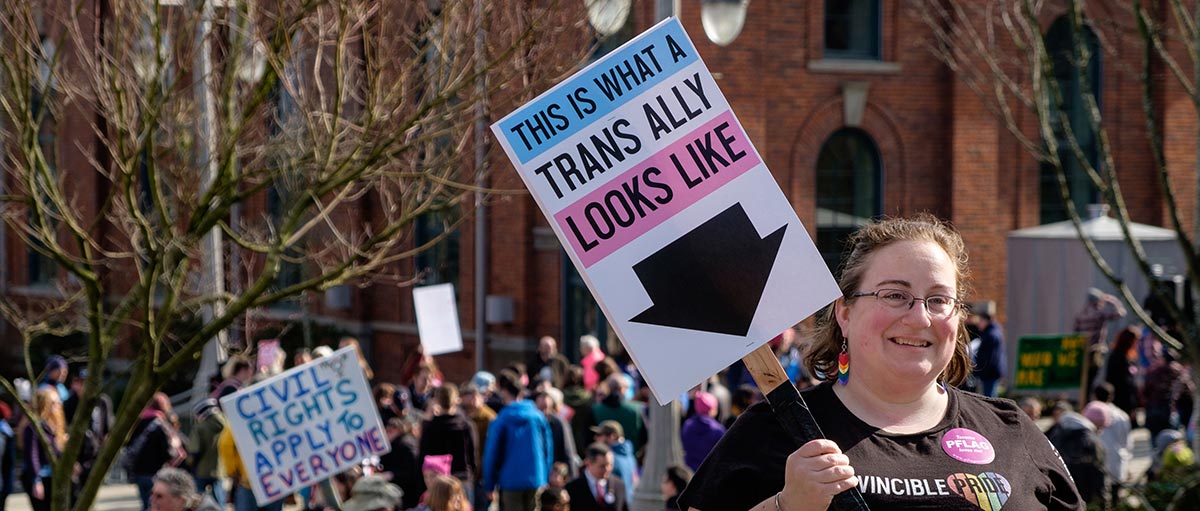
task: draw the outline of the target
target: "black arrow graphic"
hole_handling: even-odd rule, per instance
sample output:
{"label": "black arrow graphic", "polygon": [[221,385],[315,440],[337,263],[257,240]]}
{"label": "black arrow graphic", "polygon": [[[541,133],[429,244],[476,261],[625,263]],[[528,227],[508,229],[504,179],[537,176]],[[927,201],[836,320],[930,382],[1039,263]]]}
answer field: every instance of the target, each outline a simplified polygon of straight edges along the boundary
{"label": "black arrow graphic", "polygon": [[760,239],[755,228],[739,202],[632,266],[653,302],[651,307],[632,318],[633,322],[742,336],[748,332],[786,230],[786,224],[765,238]]}

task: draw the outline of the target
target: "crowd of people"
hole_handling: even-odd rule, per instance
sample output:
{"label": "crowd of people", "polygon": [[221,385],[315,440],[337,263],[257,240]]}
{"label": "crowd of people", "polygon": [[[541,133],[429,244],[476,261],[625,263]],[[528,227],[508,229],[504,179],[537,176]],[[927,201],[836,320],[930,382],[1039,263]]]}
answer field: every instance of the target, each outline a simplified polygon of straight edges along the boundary
{"label": "crowd of people", "polygon": [[[432,358],[419,354],[400,371],[409,381],[374,383],[374,395],[380,417],[385,421],[392,450],[374,467],[401,490],[401,501],[393,509],[489,509],[492,504],[503,510],[629,510],[637,487],[648,436],[646,402],[650,398],[633,365],[605,355],[594,336],[581,339],[582,364],[573,364],[559,352],[555,338],[543,337],[533,358],[526,363],[514,363],[496,372],[481,371],[459,384],[447,381]],[[694,424],[703,424],[704,432],[683,436],[687,459],[702,460],[725,429],[716,419],[719,407],[716,396],[699,388],[688,394],[692,412],[680,424],[685,432]],[[692,473],[686,465],[673,466],[662,480],[663,508],[671,510]],[[456,505],[443,507],[428,500],[436,477],[457,481],[463,492]],[[733,409],[726,390],[726,410]],[[725,388],[714,380],[713,387]]]}
{"label": "crowd of people", "polygon": [[77,463],[67,471],[53,463],[68,441],[67,422],[76,412],[87,374],[82,370],[70,375],[67,360],[57,354],[49,357],[36,384],[20,379],[15,381],[19,396],[34,417],[21,413],[22,409],[0,400],[0,511],[5,510],[7,498],[16,491],[18,481],[35,511],[49,510],[52,496],[52,478],[65,473],[72,481],[70,487],[73,494],[78,495],[84,483],[91,473],[101,445],[105,442],[113,423],[113,408],[111,400],[105,395],[101,396],[89,415]]}
{"label": "crowd of people", "polygon": [[[259,506],[218,400],[287,368],[282,362],[259,366],[249,356],[233,356],[210,384],[208,397],[195,403],[181,419],[166,393],[155,393],[140,414],[115,467],[136,487],[143,510],[281,510],[286,501],[309,510],[386,510],[459,511],[490,508],[494,500],[504,510],[629,509],[638,480],[647,436],[645,403],[650,397],[633,366],[604,355],[595,337],[586,336],[585,366],[571,363],[558,351],[555,338],[541,338],[538,352],[528,364],[516,363],[495,373],[481,371],[461,385],[446,381],[433,358],[419,352],[403,366],[401,382],[379,382],[362,356],[364,373],[373,381],[373,396],[392,451],[283,500]],[[50,459],[60,453],[67,440],[67,422],[77,404],[85,374],[70,374],[66,359],[52,355],[39,380],[24,397],[38,420],[28,420],[0,400],[0,511],[19,481],[35,511],[49,509],[54,469]],[[718,418],[732,420],[731,394],[714,378],[710,393],[698,389],[687,397],[695,405],[682,423],[687,462],[694,468],[725,430]],[[79,492],[114,421],[111,402],[104,396],[93,415],[79,464],[68,472],[74,492]],[[682,465],[673,467],[662,483],[664,506],[673,505],[692,472]],[[291,367],[334,353],[332,346],[295,352]],[[358,344],[348,337],[340,346]]]}

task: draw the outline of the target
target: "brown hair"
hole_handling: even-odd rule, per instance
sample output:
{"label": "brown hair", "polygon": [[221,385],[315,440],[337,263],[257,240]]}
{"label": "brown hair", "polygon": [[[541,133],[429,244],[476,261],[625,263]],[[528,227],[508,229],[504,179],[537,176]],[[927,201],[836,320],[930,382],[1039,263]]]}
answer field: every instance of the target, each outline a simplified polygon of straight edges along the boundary
{"label": "brown hair", "polygon": [[382,382],[384,383],[377,383],[373,389],[373,396],[377,405],[381,399],[393,397],[396,391],[396,386],[390,383]]}
{"label": "brown hair", "polygon": [[1130,326],[1119,331],[1116,336],[1113,345],[1112,353],[1130,360],[1136,358],[1136,346],[1140,333],[1136,327]]}
{"label": "brown hair", "polygon": [[542,511],[561,511],[569,509],[569,494],[564,488],[556,488],[547,486],[541,489],[538,494],[537,500]]}
{"label": "brown hair", "polygon": [[[848,254],[842,262],[839,286],[843,300],[858,291],[870,262],[870,256],[879,249],[898,241],[927,241],[939,245],[954,263],[958,300],[969,294],[968,284],[969,278],[968,258],[963,239],[952,226],[927,213],[922,213],[909,218],[887,218],[870,223],[851,234],[847,241]],[[837,376],[837,359],[845,337],[835,317],[836,301],[820,312],[810,345],[804,356],[805,367],[812,374],[822,374],[825,380],[834,380]],[[951,385],[959,385],[972,371],[965,321],[960,321],[956,337],[955,353],[939,379]]]}
{"label": "brown hair", "polygon": [[459,402],[459,394],[457,389],[452,385],[444,385],[434,390],[434,400],[442,409],[442,413],[449,413],[452,408],[458,406]]}
{"label": "brown hair", "polygon": [[427,498],[427,502],[431,511],[465,511],[466,497],[461,484],[456,478],[449,476],[439,475],[434,478],[428,491]]}
{"label": "brown hair", "polygon": [[606,357],[595,364],[594,368],[598,376],[598,382],[602,382],[608,379],[612,375],[621,371],[615,360],[610,357]]}

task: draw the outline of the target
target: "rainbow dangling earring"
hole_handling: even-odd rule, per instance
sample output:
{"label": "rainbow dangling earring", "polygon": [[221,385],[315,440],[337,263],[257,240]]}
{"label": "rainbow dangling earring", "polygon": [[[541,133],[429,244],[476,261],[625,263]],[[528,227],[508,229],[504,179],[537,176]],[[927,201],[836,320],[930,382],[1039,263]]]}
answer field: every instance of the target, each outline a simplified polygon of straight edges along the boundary
{"label": "rainbow dangling earring", "polygon": [[844,340],[841,347],[841,351],[838,357],[838,382],[841,386],[847,384],[849,379],[849,358],[846,341]]}

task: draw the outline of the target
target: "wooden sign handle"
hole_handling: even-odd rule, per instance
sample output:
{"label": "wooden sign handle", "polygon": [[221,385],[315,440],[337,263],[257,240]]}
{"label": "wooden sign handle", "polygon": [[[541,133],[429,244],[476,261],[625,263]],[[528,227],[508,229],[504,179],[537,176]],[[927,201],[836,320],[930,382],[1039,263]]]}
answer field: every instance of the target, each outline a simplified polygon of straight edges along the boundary
{"label": "wooden sign handle", "polygon": [[[798,445],[802,445],[812,440],[824,437],[805,401],[791,382],[768,343],[763,345],[743,358],[744,363],[770,404],[775,414],[785,429]],[[854,487],[834,496],[829,509],[837,511],[847,511],[851,510],[868,511],[869,509],[858,488]]]}

